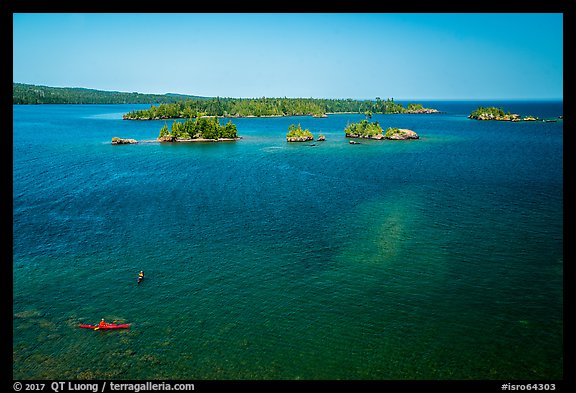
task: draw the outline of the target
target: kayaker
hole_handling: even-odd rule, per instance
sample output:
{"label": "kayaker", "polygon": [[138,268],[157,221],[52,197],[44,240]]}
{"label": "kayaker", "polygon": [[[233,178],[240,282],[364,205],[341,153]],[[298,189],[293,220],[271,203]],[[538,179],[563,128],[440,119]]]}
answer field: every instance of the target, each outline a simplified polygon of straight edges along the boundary
{"label": "kayaker", "polygon": [[102,318],[99,324],[99,327],[102,327],[107,325],[107,324],[104,319],[105,318]]}
{"label": "kayaker", "polygon": [[140,271],[139,276],[139,278],[143,279],[144,278],[144,274],[143,271]]}

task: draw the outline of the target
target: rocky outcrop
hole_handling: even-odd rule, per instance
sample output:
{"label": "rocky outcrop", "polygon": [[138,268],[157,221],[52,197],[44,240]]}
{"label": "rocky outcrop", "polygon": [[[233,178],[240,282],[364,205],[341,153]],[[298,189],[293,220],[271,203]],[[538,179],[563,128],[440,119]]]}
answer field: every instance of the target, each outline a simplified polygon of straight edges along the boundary
{"label": "rocky outcrop", "polygon": [[216,139],[198,138],[179,138],[172,136],[167,135],[158,138],[156,139],[160,142],[184,142],[182,143],[191,142],[215,142],[236,141],[242,139],[241,137],[231,138],[220,138]]}
{"label": "rocky outcrop", "polygon": [[358,138],[369,139],[380,140],[384,139],[384,135],[383,134],[369,135],[348,134],[345,136],[348,138]]}
{"label": "rocky outcrop", "polygon": [[482,120],[509,121],[515,122],[526,121],[537,121],[539,118],[532,116],[526,116],[522,117],[517,114],[512,114],[500,116],[495,115],[491,113],[485,113],[475,116],[467,116],[471,119]]}
{"label": "rocky outcrop", "polygon": [[309,135],[303,135],[301,136],[295,136],[291,137],[287,136],[286,138],[287,142],[304,142],[312,140],[314,140],[314,137]]}
{"label": "rocky outcrop", "polygon": [[174,136],[169,135],[165,135],[158,138],[157,137],[158,141],[163,142],[176,142],[177,140],[178,139]]}
{"label": "rocky outcrop", "polygon": [[495,115],[492,113],[482,113],[478,115],[472,115],[468,116],[470,119],[483,120],[509,121],[520,121],[520,116],[517,114],[508,114],[501,116]]}
{"label": "rocky outcrop", "polygon": [[395,129],[391,131],[388,131],[384,137],[385,139],[392,140],[398,140],[415,139],[419,139],[419,137],[417,133],[411,130],[407,129]]}
{"label": "rocky outcrop", "polygon": [[320,135],[317,139],[317,141],[325,141],[325,139],[326,139],[324,135]]}
{"label": "rocky outcrop", "polygon": [[440,113],[440,111],[436,109],[430,108],[422,108],[420,109],[407,109],[402,113],[411,114],[425,114]]}
{"label": "rocky outcrop", "polygon": [[[408,129],[390,129],[384,134],[378,134],[369,136],[365,135],[349,134],[345,136],[348,138],[356,138],[377,140],[381,140],[385,139],[390,140],[397,140],[416,139],[420,139],[416,132]],[[354,141],[350,141],[351,144],[354,144]]]}
{"label": "rocky outcrop", "polygon": [[134,139],[121,138],[117,137],[113,137],[111,142],[113,145],[128,144],[134,144],[138,143],[138,141]]}

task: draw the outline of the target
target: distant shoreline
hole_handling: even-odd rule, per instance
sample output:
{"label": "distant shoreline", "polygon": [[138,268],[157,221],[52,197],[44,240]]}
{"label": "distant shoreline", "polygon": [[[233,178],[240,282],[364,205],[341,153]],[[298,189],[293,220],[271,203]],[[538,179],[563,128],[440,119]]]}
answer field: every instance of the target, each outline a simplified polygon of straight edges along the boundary
{"label": "distant shoreline", "polygon": [[[219,97],[182,94],[161,94],[104,90],[76,87],[54,87],[43,85],[13,82],[13,105],[99,105],[130,104],[147,105],[168,104],[186,100],[195,100],[208,101]],[[490,102],[497,103],[512,102],[516,103],[533,102],[563,102],[563,97],[556,98],[530,98],[524,99],[514,98],[510,99],[504,98],[481,99],[475,98],[447,98],[441,99],[419,98],[403,98],[396,100],[400,102],[414,102],[423,101],[431,104],[435,102],[468,102],[483,103]],[[364,101],[370,99],[330,98],[312,98],[312,100],[345,100]],[[245,99],[247,98],[220,97],[221,100],[234,99]]]}

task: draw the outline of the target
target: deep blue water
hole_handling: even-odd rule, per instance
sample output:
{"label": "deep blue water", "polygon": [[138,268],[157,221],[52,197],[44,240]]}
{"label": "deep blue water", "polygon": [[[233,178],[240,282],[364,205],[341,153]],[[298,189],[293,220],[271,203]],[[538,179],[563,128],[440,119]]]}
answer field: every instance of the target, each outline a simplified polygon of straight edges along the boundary
{"label": "deep blue water", "polygon": [[[243,140],[216,144],[161,144],[153,142],[165,121],[123,121],[122,114],[148,105],[50,105],[13,107],[13,378],[23,379],[562,379],[563,357],[563,122],[478,122],[465,117],[478,106],[487,102],[425,102],[445,113],[426,115],[373,115],[383,127],[411,128],[422,138],[412,141],[368,141],[351,146],[342,133],[347,123],[365,118],[360,115],[333,115],[319,120],[309,117],[233,119]],[[504,110],[549,118],[562,115],[562,102],[502,102]],[[326,136],[326,142],[288,144],[284,138],[291,122]],[[102,318],[133,324],[125,331],[94,331],[77,328],[78,323],[97,323]],[[135,145],[112,146],[110,140],[115,136],[145,141]],[[147,273],[142,285],[135,284],[140,269]]]}

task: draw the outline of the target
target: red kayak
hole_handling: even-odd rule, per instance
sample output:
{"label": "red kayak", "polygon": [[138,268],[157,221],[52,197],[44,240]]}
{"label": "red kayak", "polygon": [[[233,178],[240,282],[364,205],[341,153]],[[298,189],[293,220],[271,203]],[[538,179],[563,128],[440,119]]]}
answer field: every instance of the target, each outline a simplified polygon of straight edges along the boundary
{"label": "red kayak", "polygon": [[96,325],[82,324],[78,326],[81,328],[85,328],[97,330],[104,329],[122,329],[129,328],[131,324],[120,324],[106,323],[106,324],[102,326]]}

